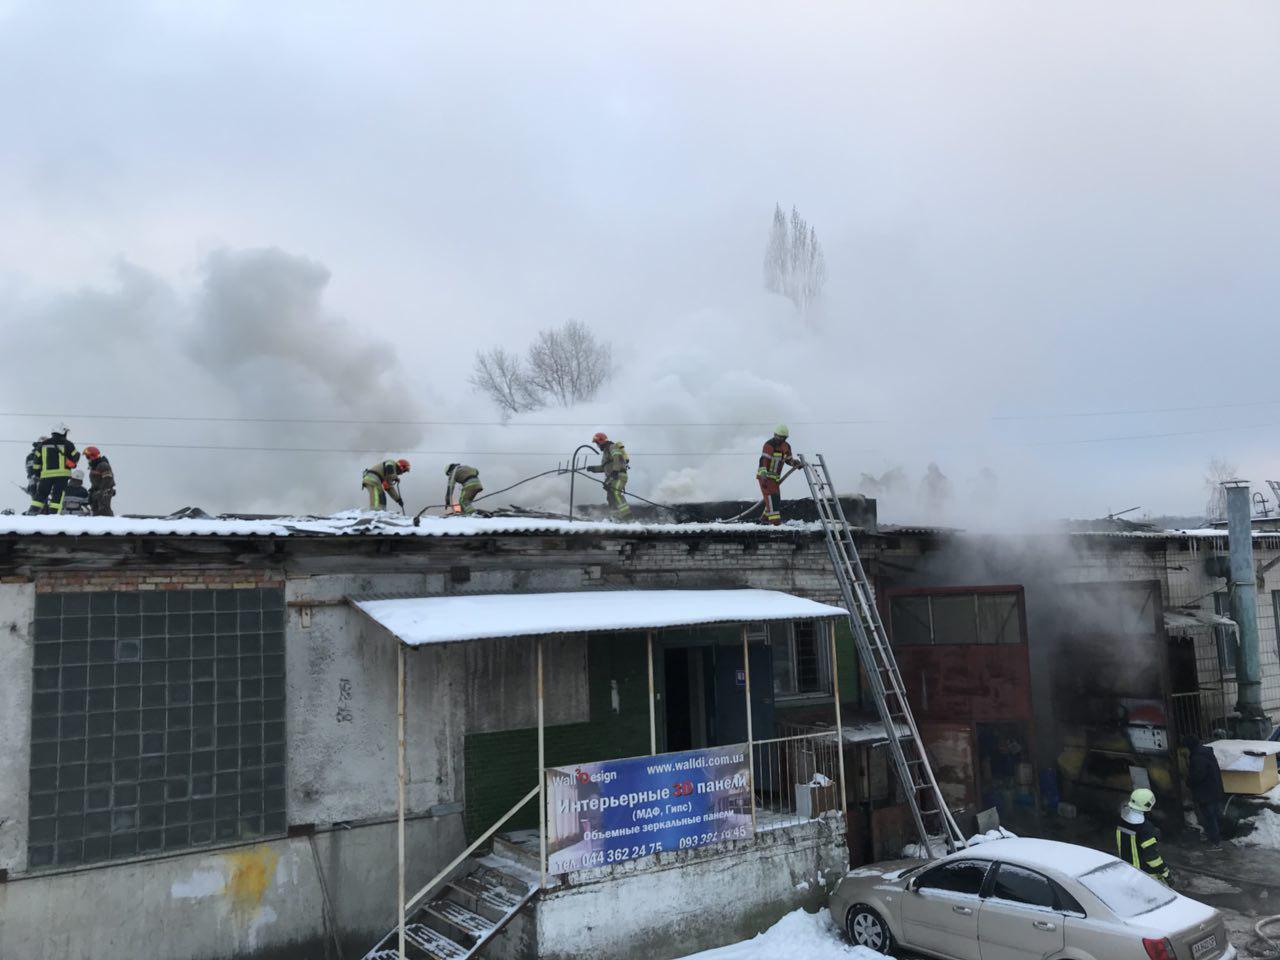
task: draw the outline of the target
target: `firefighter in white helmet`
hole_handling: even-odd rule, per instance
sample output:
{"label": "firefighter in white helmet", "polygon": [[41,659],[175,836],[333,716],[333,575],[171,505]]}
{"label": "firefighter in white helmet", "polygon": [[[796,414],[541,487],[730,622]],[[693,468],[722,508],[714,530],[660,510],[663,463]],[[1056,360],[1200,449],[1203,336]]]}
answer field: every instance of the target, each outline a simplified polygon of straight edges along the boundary
{"label": "firefighter in white helmet", "polygon": [[1158,844],[1158,832],[1146,816],[1154,807],[1156,802],[1154,793],[1148,788],[1140,788],[1133,791],[1128,801],[1120,809],[1120,821],[1115,830],[1117,857],[1168,885],[1170,881],[1170,870],[1161,855]]}

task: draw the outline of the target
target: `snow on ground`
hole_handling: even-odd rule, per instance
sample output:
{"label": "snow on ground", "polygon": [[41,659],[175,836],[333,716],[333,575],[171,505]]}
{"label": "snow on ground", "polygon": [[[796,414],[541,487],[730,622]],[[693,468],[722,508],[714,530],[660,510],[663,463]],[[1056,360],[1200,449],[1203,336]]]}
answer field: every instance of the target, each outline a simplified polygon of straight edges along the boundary
{"label": "snow on ground", "polygon": [[1280,785],[1260,797],[1252,798],[1252,802],[1237,798],[1247,804],[1248,811],[1241,810],[1242,817],[1241,826],[1246,829],[1251,824],[1252,829],[1247,835],[1239,836],[1233,842],[1240,846],[1271,849],[1280,851]]}
{"label": "snow on ground", "polygon": [[1240,894],[1240,888],[1215,877],[1184,871],[1179,878],[1179,890],[1185,895],[1195,898],[1208,896]]}
{"label": "snow on ground", "polygon": [[825,910],[817,914],[810,914],[802,910],[797,910],[785,916],[772,927],[753,939],[691,955],[683,960],[884,960],[884,955],[845,942]]}

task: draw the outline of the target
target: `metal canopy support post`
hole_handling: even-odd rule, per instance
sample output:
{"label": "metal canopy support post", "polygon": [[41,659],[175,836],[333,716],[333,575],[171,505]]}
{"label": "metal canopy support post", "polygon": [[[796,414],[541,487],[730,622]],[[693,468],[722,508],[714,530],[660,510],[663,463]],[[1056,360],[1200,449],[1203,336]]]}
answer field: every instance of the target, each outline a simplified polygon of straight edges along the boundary
{"label": "metal canopy support post", "polygon": [[829,620],[830,655],[832,667],[833,696],[837,733],[837,748],[842,816],[847,816],[847,802],[846,779],[839,674],[837,654],[836,625],[834,620]]}
{"label": "metal canopy support post", "polygon": [[398,650],[397,689],[397,741],[398,799],[397,823],[398,829],[398,955],[401,960],[405,960],[405,909],[406,899],[405,821],[406,767],[405,715],[406,663],[406,648],[402,642],[397,644]]}
{"label": "metal canopy support post", "polygon": [[647,645],[648,674],[649,716],[650,740],[651,755],[656,755],[656,714],[653,653],[653,634],[651,630],[646,633]]}
{"label": "metal canopy support post", "polygon": [[540,887],[545,889],[547,876],[547,821],[545,771],[545,723],[544,700],[544,637],[538,636],[536,644],[536,679],[538,738],[538,768],[537,772],[539,793]]}
{"label": "metal canopy support post", "polygon": [[741,629],[742,637],[744,664],[744,681],[746,705],[747,748],[748,762],[748,786],[751,804],[752,830],[754,835],[756,831],[756,808],[754,790],[754,766],[753,727],[751,693],[751,681],[749,661],[749,649],[748,626],[744,623]]}

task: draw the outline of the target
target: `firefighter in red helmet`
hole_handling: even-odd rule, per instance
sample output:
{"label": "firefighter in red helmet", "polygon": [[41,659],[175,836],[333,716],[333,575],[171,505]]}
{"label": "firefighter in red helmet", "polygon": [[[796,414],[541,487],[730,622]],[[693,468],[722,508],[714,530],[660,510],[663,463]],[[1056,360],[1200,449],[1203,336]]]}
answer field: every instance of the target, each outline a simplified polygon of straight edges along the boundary
{"label": "firefighter in red helmet", "polygon": [[629,457],[623,444],[619,441],[609,439],[605,433],[599,431],[591,438],[602,454],[601,464],[587,466],[588,472],[605,474],[604,485],[607,499],[615,520],[624,521],[630,517],[630,508],[625,496],[625,489],[628,479]]}
{"label": "firefighter in red helmet", "polygon": [[398,460],[385,460],[366,469],[363,475],[362,484],[369,497],[369,509],[376,511],[386,510],[388,496],[405,509],[399,488],[399,479],[410,471],[410,463],[406,458]]}
{"label": "firefighter in red helmet", "polygon": [[90,483],[89,492],[89,505],[93,516],[113,516],[112,500],[116,491],[113,469],[108,459],[95,445],[85,447],[84,454],[88,462]]}
{"label": "firefighter in red helmet", "polygon": [[789,431],[785,425],[778,425],[773,435],[763,446],[757,472],[757,478],[764,502],[764,522],[775,526],[782,522],[780,493],[782,478],[782,465],[796,467],[800,462],[794,458],[788,439]]}

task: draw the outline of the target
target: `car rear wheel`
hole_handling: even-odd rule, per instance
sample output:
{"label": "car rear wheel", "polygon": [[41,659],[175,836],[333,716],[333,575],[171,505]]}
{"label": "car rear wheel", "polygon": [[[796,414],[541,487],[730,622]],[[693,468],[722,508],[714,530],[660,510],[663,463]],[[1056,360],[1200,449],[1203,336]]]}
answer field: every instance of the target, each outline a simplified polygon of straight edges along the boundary
{"label": "car rear wheel", "polygon": [[854,904],[846,914],[846,933],[852,943],[882,953],[887,953],[893,948],[893,937],[887,925],[877,911],[865,904]]}

